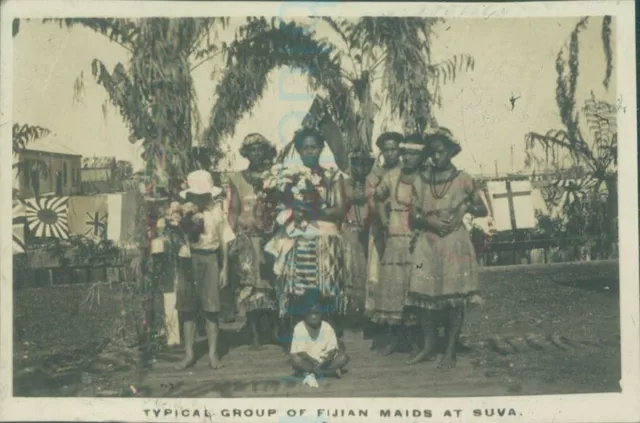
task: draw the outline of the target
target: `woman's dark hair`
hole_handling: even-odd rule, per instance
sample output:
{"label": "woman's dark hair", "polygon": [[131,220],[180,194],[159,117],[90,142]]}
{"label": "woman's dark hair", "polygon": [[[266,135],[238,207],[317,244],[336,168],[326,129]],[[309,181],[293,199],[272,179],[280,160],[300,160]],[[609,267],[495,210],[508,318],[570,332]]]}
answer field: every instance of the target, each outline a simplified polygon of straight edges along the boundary
{"label": "woman's dark hair", "polygon": [[414,143],[425,144],[424,141],[423,137],[419,134],[418,133],[414,133],[405,137],[404,141],[410,143]]}
{"label": "woman's dark hair", "polygon": [[383,133],[378,137],[376,141],[376,145],[380,148],[382,148],[382,145],[387,141],[392,140],[390,141],[395,141],[396,143],[400,143],[404,140],[404,136],[401,134],[397,132],[387,132]]}
{"label": "woman's dark hair", "polygon": [[320,147],[324,147],[325,139],[322,133],[318,130],[313,128],[308,128],[306,127],[302,129],[295,132],[293,139],[293,144],[298,151],[302,146],[303,141],[308,137],[312,137]]}

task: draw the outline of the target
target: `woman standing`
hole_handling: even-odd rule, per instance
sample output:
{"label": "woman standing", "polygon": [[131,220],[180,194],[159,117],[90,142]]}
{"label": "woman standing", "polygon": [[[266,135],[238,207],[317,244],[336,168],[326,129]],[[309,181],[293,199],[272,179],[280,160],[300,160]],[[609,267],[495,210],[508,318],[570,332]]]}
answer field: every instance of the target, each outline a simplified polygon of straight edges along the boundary
{"label": "woman standing", "polygon": [[[376,210],[374,195],[377,188],[386,173],[400,166],[399,144],[405,139],[402,134],[395,132],[386,132],[377,137],[376,144],[380,151],[379,163],[375,164],[365,181],[365,194],[370,212],[370,235],[368,244],[367,275],[365,298],[365,312],[370,317],[375,307],[373,292],[379,280],[380,258],[384,240],[383,235],[384,231],[379,217]],[[375,350],[381,345],[378,338],[379,326],[374,324],[371,329],[375,338],[370,349]]]}
{"label": "woman standing", "polygon": [[409,222],[413,184],[417,177],[424,159],[424,145],[420,135],[411,135],[398,146],[402,157],[402,167],[389,171],[383,178],[375,193],[377,212],[384,229],[384,247],[380,264],[379,280],[373,291],[375,305],[371,318],[373,322],[387,326],[391,341],[376,351],[381,355],[387,355],[395,352],[404,334],[404,324],[407,317],[405,313],[405,298],[409,285],[409,278],[412,264],[409,251],[412,234]]}
{"label": "woman standing", "polygon": [[[338,171],[319,165],[319,159],[325,145],[324,138],[318,130],[311,128],[303,128],[294,135],[293,144],[300,156],[304,168],[312,174],[311,179],[316,180],[316,192],[321,193],[321,204],[310,206],[303,202],[296,201],[292,204],[281,204],[288,210],[292,211],[293,219],[288,223],[280,221],[281,226],[281,234],[270,242],[265,249],[276,257],[275,269],[279,279],[280,315],[294,324],[306,313],[310,305],[321,301],[327,305],[323,310],[336,325],[338,315],[343,313],[342,302],[345,274],[344,251],[343,242],[339,234],[338,227],[345,217],[345,206],[342,177]],[[293,222],[306,222],[306,225],[297,225]]]}
{"label": "woman standing", "polygon": [[240,154],[249,161],[248,169],[232,174],[229,180],[229,219],[236,236],[233,259],[234,269],[234,280],[239,286],[235,287],[238,297],[238,305],[246,314],[252,337],[251,349],[260,349],[262,345],[259,327],[263,318],[268,318],[273,322],[277,308],[272,264],[268,263],[263,252],[270,231],[268,219],[261,213],[262,209],[257,205],[258,195],[262,188],[263,174],[270,166],[274,148],[270,142],[262,135],[254,133],[246,136],[240,148]]}
{"label": "woman standing", "polygon": [[217,370],[220,366],[217,350],[219,326],[219,314],[221,310],[220,289],[227,285],[228,277],[228,244],[234,237],[223,210],[221,197],[222,189],[214,185],[211,175],[208,171],[199,170],[188,174],[188,189],[180,193],[181,197],[192,202],[198,207],[202,221],[202,231],[191,240],[190,251],[193,269],[193,278],[180,278],[176,290],[176,308],[182,315],[185,344],[185,358],[175,367],[180,370],[192,366],[195,362],[194,348],[196,332],[196,318],[199,312],[204,313],[209,349],[209,364],[211,369]]}
{"label": "woman standing", "polygon": [[434,352],[437,330],[435,312],[442,312],[448,322],[447,347],[439,368],[449,368],[455,366],[456,356],[456,347],[463,324],[464,311],[466,304],[480,301],[475,252],[468,232],[463,223],[463,216],[469,212],[476,215],[485,215],[485,207],[472,178],[466,173],[457,169],[450,161],[462,149],[450,131],[444,128],[429,131],[425,136],[433,165],[428,172],[423,172],[414,184],[411,217],[412,225],[418,232],[413,253],[414,264],[411,274],[407,304],[421,309],[421,319],[425,337],[424,348],[411,362],[415,363],[426,359]]}
{"label": "woman standing", "polygon": [[365,192],[365,182],[374,161],[370,154],[360,151],[355,151],[350,155],[351,178],[345,185],[346,200],[348,204],[346,218],[342,225],[342,235],[346,243],[345,256],[348,273],[346,280],[346,291],[349,301],[347,313],[359,316],[364,312],[366,283],[367,277],[367,263],[370,220],[371,210],[368,204]]}

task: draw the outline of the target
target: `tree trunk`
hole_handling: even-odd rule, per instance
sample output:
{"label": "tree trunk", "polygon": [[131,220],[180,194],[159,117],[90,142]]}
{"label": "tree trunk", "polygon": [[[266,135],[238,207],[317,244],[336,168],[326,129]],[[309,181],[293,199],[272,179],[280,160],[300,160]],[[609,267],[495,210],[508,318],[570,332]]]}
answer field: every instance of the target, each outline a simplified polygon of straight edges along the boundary
{"label": "tree trunk", "polygon": [[[606,178],[605,182],[607,190],[607,215],[608,219],[607,242],[608,246],[615,249],[614,244],[618,243],[618,204],[617,181],[617,175]],[[609,251],[612,248],[608,248]]]}
{"label": "tree trunk", "polygon": [[358,140],[354,140],[356,145],[366,151],[371,151],[372,147],[372,139],[373,125],[375,113],[375,108],[371,92],[371,85],[366,74],[362,79],[357,91],[358,103],[358,110],[356,114],[357,118],[357,130]]}

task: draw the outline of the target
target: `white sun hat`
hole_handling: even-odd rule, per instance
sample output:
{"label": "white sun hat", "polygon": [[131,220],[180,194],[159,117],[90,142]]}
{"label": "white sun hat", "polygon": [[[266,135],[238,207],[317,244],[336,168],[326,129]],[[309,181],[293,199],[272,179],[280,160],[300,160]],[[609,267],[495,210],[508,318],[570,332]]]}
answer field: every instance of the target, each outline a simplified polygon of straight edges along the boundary
{"label": "white sun hat", "polygon": [[180,192],[180,197],[186,200],[187,194],[193,194],[197,195],[210,194],[215,198],[223,192],[222,188],[216,186],[213,181],[212,175],[206,170],[197,170],[190,173],[187,177],[187,182],[188,188]]}

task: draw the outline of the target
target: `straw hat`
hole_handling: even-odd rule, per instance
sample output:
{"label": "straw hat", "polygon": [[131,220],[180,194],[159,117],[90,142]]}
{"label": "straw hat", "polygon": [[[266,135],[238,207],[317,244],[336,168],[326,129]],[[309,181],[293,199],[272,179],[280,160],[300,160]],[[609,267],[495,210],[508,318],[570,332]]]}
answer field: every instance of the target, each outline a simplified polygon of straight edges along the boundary
{"label": "straw hat", "polygon": [[198,170],[190,173],[187,177],[187,182],[188,188],[180,192],[180,198],[186,199],[187,195],[190,194],[198,195],[211,194],[215,198],[223,192],[222,188],[216,186],[213,181],[212,175],[207,170]]}
{"label": "straw hat", "polygon": [[457,155],[461,150],[461,146],[459,142],[450,130],[444,127],[440,127],[436,128],[431,128],[426,130],[423,135],[423,139],[425,140],[427,147],[428,147],[430,143],[437,139],[442,140],[448,142],[453,151],[452,156]]}

